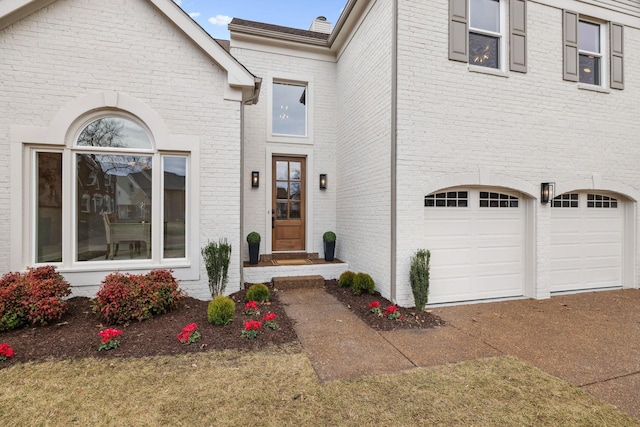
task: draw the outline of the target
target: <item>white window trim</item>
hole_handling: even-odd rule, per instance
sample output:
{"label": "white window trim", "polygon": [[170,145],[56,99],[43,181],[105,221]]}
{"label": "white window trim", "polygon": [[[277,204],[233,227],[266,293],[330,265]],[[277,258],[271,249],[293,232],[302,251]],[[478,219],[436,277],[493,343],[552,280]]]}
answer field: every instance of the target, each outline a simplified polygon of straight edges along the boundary
{"label": "white window trim", "polygon": [[[498,58],[498,68],[485,67],[472,64],[468,61],[468,69],[471,71],[502,76],[506,76],[508,54],[507,41],[507,31],[509,24],[507,20],[507,13],[506,0],[499,0],[499,18],[500,32],[498,33],[473,27],[471,25],[471,8],[469,3],[469,14],[467,38],[471,32],[498,38],[499,53]],[[493,72],[488,72],[484,70],[493,70]]]}
{"label": "white window trim", "polygon": [[[313,132],[314,126],[313,122],[315,98],[313,81],[307,77],[299,75],[286,74],[280,74],[276,77],[272,76],[266,78],[267,88],[267,132],[266,139],[268,142],[281,143],[304,144],[314,144],[314,138]],[[273,83],[288,83],[297,85],[306,86],[306,135],[303,136],[293,135],[273,134],[273,128],[272,118],[273,112]]]}
{"label": "white window trim", "polygon": [[[580,82],[578,77],[579,88],[588,90],[595,88],[596,91],[609,93],[608,86],[609,76],[608,72],[609,68],[608,47],[609,40],[608,35],[609,23],[601,20],[580,15],[579,18],[578,23],[583,22],[598,25],[599,27],[600,39],[600,47],[601,53],[582,50],[578,48],[578,56],[581,54],[585,54],[600,58],[600,84],[595,85],[590,83]],[[579,47],[580,33],[578,33],[578,45]],[[604,89],[604,91],[598,90],[598,88]]]}

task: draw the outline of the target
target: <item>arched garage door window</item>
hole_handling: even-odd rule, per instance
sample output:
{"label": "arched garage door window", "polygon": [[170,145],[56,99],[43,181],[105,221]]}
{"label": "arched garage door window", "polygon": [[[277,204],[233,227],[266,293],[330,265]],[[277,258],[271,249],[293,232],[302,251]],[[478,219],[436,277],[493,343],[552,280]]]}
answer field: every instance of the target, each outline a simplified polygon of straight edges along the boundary
{"label": "arched garage door window", "polygon": [[79,128],[72,147],[62,150],[34,150],[35,164],[35,262],[42,263],[138,262],[186,257],[186,232],[189,156],[158,152],[154,147],[153,138],[147,128],[135,118],[119,114],[109,114],[92,118]]}

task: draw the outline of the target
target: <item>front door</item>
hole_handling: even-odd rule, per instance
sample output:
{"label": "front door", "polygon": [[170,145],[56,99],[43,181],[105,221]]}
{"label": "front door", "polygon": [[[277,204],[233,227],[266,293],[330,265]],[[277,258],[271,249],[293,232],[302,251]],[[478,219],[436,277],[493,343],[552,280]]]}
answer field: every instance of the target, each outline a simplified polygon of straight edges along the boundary
{"label": "front door", "polygon": [[273,157],[272,228],[272,251],[305,251],[305,158],[295,157],[279,157]]}

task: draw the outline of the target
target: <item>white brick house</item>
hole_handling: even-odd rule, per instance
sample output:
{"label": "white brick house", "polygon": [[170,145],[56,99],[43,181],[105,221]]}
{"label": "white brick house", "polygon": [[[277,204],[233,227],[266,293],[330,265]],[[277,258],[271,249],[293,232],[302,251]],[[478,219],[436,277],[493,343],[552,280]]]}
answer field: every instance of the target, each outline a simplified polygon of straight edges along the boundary
{"label": "white brick house", "polygon": [[[637,247],[640,145],[640,2],[629,0],[442,0],[425,2],[400,0],[349,0],[335,26],[318,19],[309,31],[233,19],[229,53],[169,0],[117,0],[117,7],[98,0],[1,0],[0,5],[0,139],[5,185],[0,187],[3,209],[1,271],[16,270],[40,263],[55,263],[74,285],[74,293],[92,295],[103,276],[112,270],[142,271],[158,267],[172,268],[191,295],[206,298],[209,292],[198,249],[208,241],[226,237],[234,247],[228,292],[238,289],[243,280],[275,272],[241,267],[248,256],[245,235],[252,230],[262,234],[261,253],[268,255],[284,252],[322,253],[322,233],[337,232],[337,255],[345,268],[370,273],[382,295],[407,307],[414,303],[408,278],[410,258],[419,247],[432,250],[431,303],[448,303],[522,297],[546,298],[556,292],[638,286],[640,267]],[[105,145],[86,141],[104,124],[119,127],[119,136]],[[556,199],[542,203],[541,183],[554,183]],[[277,274],[316,274],[317,266],[303,266]],[[139,248],[107,237],[126,232]],[[339,267],[318,272],[335,278]],[[252,173],[260,182],[252,188]]]}

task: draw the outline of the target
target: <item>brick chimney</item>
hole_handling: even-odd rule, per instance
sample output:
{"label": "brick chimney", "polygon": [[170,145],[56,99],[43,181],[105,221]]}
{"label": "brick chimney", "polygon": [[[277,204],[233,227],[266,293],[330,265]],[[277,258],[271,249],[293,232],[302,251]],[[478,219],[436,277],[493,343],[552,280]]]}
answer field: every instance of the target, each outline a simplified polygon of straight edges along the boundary
{"label": "brick chimney", "polygon": [[328,34],[332,33],[332,24],[327,21],[326,17],[322,16],[319,16],[312,22],[309,31],[318,32]]}

